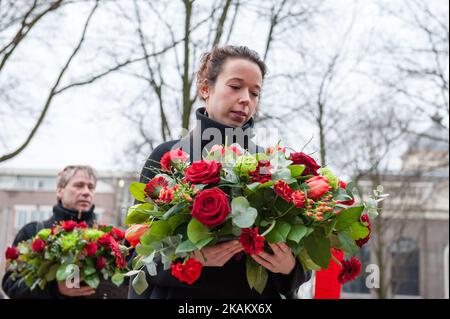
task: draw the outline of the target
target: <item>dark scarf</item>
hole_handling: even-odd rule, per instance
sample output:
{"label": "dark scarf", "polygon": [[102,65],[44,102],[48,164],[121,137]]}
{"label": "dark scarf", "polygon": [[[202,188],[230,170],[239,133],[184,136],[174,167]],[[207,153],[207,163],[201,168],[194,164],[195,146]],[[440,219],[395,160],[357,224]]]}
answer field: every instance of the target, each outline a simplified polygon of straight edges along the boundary
{"label": "dark scarf", "polygon": [[204,107],[203,107],[196,110],[196,116],[197,122],[194,128],[187,137],[182,139],[180,143],[183,150],[190,150],[191,161],[197,161],[201,159],[204,154],[205,150],[209,150],[214,144],[224,145],[226,141],[228,146],[234,143],[239,144],[242,148],[246,149],[251,153],[259,152],[264,150],[256,145],[251,139],[254,135],[253,130],[254,122],[253,117],[240,128],[235,128],[218,122],[208,117]]}
{"label": "dark scarf", "polygon": [[57,203],[53,208],[53,214],[52,219],[57,222],[68,220],[73,220],[79,222],[84,221],[91,226],[95,221],[96,217],[94,212],[95,206],[93,204],[89,211],[83,211],[80,213],[75,210],[68,209],[62,206],[60,199]]}

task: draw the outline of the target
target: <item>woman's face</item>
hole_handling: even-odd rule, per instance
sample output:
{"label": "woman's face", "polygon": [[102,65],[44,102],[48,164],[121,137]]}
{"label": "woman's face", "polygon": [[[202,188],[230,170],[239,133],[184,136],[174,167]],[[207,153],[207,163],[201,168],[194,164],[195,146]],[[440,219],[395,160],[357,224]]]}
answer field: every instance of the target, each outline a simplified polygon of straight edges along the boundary
{"label": "woman's face", "polygon": [[238,58],[228,58],[223,65],[221,73],[218,76],[215,85],[212,87],[205,85],[200,88],[200,93],[206,102],[206,110],[210,118],[223,124],[233,127],[242,127],[253,115],[256,109],[261,91],[262,83],[262,72],[257,64],[246,59]]}

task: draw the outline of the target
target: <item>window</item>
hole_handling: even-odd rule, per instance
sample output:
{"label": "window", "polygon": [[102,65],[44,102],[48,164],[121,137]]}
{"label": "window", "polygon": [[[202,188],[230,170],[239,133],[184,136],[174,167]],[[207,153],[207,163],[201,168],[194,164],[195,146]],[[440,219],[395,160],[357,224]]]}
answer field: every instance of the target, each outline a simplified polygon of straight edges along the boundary
{"label": "window", "polygon": [[27,205],[14,205],[15,216],[15,220],[14,224],[16,233],[24,226],[29,223],[35,221],[42,221],[48,219],[52,214],[52,206]]}
{"label": "window", "polygon": [[415,241],[408,239],[401,239],[390,245],[392,279],[391,282],[392,295],[420,295],[419,282],[419,250]]}

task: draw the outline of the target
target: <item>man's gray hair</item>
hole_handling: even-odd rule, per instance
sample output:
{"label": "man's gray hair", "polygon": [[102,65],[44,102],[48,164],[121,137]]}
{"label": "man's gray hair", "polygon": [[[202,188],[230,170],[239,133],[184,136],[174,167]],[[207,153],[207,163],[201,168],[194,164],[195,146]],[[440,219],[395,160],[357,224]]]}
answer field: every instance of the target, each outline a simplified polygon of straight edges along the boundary
{"label": "man's gray hair", "polygon": [[79,171],[83,171],[87,173],[89,177],[93,178],[96,185],[97,179],[95,170],[91,167],[86,165],[68,165],[70,166],[66,166],[63,170],[58,173],[57,180],[57,188],[64,188],[68,183],[71,178]]}

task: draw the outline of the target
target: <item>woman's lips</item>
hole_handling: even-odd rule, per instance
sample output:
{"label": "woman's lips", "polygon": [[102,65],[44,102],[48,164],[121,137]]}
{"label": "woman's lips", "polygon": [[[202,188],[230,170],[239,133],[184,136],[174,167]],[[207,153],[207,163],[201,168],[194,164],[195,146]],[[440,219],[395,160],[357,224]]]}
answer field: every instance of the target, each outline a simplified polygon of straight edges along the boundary
{"label": "woman's lips", "polygon": [[245,120],[247,116],[245,112],[237,111],[231,111],[230,114],[231,114],[231,118],[236,121],[241,122]]}

